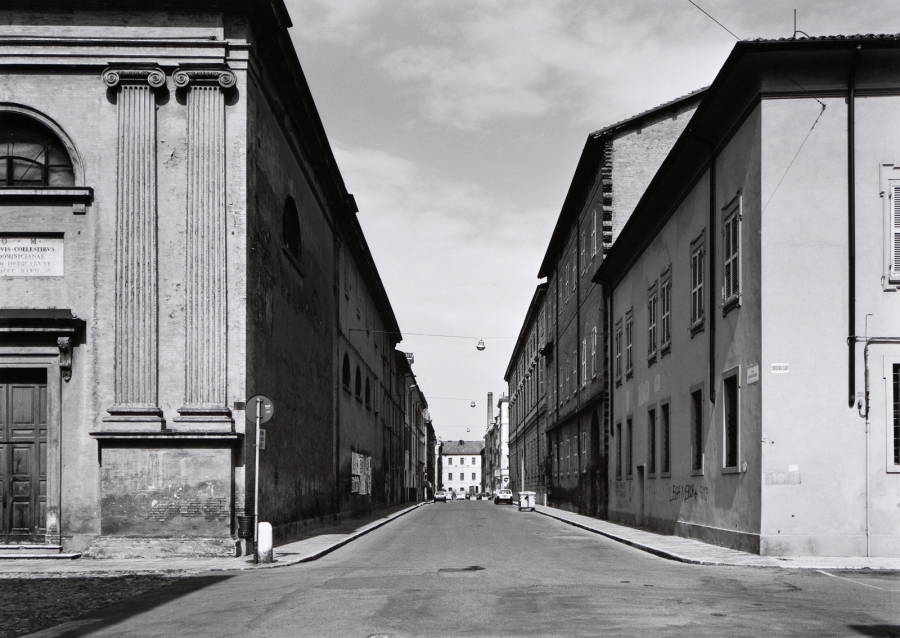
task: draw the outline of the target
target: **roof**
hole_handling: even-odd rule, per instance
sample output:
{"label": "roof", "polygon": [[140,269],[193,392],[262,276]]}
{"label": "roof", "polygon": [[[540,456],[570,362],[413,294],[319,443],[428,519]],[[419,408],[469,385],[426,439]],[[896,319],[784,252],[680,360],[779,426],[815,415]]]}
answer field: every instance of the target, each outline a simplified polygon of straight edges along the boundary
{"label": "roof", "polygon": [[521,328],[512,354],[503,379],[508,382],[513,368],[527,338],[530,327],[533,323],[538,310],[540,306],[540,302],[545,294],[548,287],[547,282],[541,282],[536,288]]}
{"label": "roof", "polygon": [[481,453],[484,447],[484,440],[474,441],[449,440],[442,443],[442,455],[477,455]]}
{"label": "roof", "polygon": [[735,128],[763,97],[846,96],[851,70],[856,63],[855,88],[857,95],[897,94],[900,89],[900,35],[826,36],[811,38],[741,41],[736,44],[681,135],[651,181],[626,224],[592,277],[593,282],[613,286],[625,275],[708,167],[710,155],[725,146]]}
{"label": "roof", "polygon": [[573,223],[577,219],[587,202],[591,187],[595,182],[603,163],[605,142],[611,137],[629,130],[639,128],[649,120],[657,118],[666,113],[683,108],[689,102],[698,101],[709,87],[697,90],[626,119],[595,131],[589,135],[579,160],[555,227],[540,267],[538,273],[539,278],[547,277],[553,272],[559,251],[562,249]]}

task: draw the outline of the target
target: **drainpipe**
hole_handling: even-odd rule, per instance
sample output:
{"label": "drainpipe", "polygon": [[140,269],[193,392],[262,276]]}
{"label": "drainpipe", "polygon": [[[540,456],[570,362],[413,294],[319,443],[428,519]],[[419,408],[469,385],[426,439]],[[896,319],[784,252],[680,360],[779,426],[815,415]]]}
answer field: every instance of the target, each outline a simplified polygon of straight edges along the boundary
{"label": "drainpipe", "polygon": [[716,379],[716,355],[715,350],[716,344],[715,340],[716,334],[716,294],[715,286],[716,260],[716,236],[715,232],[716,224],[716,159],[714,147],[710,143],[709,215],[709,234],[707,251],[709,255],[709,340],[708,356],[709,378],[709,401],[714,405],[716,397],[715,383]]}
{"label": "drainpipe", "polygon": [[[855,264],[855,83],[856,71],[861,45],[857,45],[851,66],[849,81],[847,136],[848,140],[848,277],[848,311],[849,329],[848,334],[852,335],[856,334],[855,325],[856,299]],[[851,407],[855,404],[855,341],[848,340],[848,400]]]}

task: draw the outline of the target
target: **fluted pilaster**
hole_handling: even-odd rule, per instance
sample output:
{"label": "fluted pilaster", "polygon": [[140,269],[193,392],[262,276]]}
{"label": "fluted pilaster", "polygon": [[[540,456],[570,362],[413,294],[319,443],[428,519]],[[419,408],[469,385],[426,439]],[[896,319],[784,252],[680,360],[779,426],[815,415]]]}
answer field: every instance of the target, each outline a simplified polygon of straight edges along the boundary
{"label": "fluted pilaster", "polygon": [[227,407],[227,331],[225,157],[225,97],[222,91],[235,85],[235,75],[227,69],[179,69],[173,76],[174,86],[185,89],[188,112],[187,141],[187,170],[185,296],[186,319],[185,332],[185,404],[175,422],[202,422],[207,428],[218,424],[231,427],[230,411]]}
{"label": "fluted pilaster", "polygon": [[159,68],[107,68],[102,75],[104,83],[117,91],[118,146],[117,167],[115,343],[115,404],[107,410],[111,416],[103,419],[108,422],[162,422],[162,413],[158,405],[158,336],[156,154],[156,105],[155,90],[165,84],[165,75]]}

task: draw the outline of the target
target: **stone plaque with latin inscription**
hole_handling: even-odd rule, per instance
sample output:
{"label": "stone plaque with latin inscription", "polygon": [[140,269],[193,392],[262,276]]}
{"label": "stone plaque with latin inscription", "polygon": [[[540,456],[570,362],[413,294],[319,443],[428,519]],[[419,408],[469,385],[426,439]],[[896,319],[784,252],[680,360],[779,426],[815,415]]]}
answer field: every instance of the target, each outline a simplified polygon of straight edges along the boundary
{"label": "stone plaque with latin inscription", "polygon": [[28,236],[18,235],[16,236],[0,236],[0,276],[11,277],[60,277],[64,275],[64,237]]}

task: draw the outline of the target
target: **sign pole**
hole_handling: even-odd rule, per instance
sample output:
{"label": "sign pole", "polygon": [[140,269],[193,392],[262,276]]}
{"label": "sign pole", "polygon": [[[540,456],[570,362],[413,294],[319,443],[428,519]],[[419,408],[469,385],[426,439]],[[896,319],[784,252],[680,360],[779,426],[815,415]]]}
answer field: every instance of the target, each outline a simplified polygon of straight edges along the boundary
{"label": "sign pole", "polygon": [[263,398],[257,397],[256,401],[255,438],[256,442],[255,451],[255,465],[254,486],[255,490],[254,501],[254,564],[258,564],[259,560],[258,541],[259,522],[258,517],[259,507],[258,503],[259,493],[259,458],[260,432]]}

